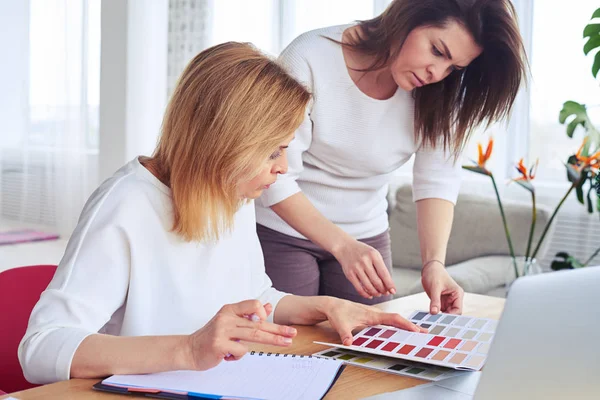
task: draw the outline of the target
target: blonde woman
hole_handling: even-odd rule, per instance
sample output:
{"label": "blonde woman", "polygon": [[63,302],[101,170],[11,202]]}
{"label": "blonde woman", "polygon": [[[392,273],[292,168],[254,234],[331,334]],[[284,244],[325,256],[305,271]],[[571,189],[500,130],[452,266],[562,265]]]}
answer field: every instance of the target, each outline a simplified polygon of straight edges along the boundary
{"label": "blonde woman", "polygon": [[299,297],[276,291],[265,273],[261,249],[255,229],[254,199],[288,169],[285,151],[302,119],[310,94],[276,64],[246,44],[227,43],[202,51],[184,70],[164,117],[161,139],[152,158],[138,157],[124,166],[94,192],[87,203],[54,278],[32,312],[28,329],[19,347],[19,357],[27,379],[38,384],[73,378],[103,377],[112,374],[148,373],[184,369],[206,370],[225,360],[237,360],[247,352],[247,342],[289,346],[297,332],[290,324],[313,324],[328,319],[347,345],[351,340],[351,330],[359,325],[384,323],[411,330],[420,329],[396,314],[383,313],[369,307],[329,297]]}

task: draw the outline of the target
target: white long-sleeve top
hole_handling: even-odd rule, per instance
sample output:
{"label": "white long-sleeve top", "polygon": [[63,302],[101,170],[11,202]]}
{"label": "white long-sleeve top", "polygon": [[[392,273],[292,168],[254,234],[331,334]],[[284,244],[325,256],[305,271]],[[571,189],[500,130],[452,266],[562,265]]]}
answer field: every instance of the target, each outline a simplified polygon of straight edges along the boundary
{"label": "white long-sleeve top", "polygon": [[205,325],[223,305],[249,299],[272,303],[274,308],[285,294],[272,288],[270,279],[265,273],[262,251],[256,233],[254,206],[251,201],[236,212],[233,232],[224,235],[217,243],[186,242],[170,231],[173,222],[170,190],[145,168],[136,158],[118,171],[94,192],[86,204],[53,279],[33,310],[26,333],[19,346],[19,358],[27,379],[38,384],[69,379],[71,362],[76,350],[84,338],[93,333],[101,333],[124,336],[190,334]]}
{"label": "white long-sleeve top", "polygon": [[357,239],[375,236],[387,230],[387,195],[392,174],[415,154],[413,184],[414,201],[427,198],[440,198],[456,203],[460,184],[460,166],[449,152],[422,147],[414,138],[414,101],[411,93],[398,89],[391,99],[376,100],[361,92],[349,76],[340,45],[329,40],[325,37],[341,41],[343,31],[352,25],[346,25],[319,29],[303,34],[294,40],[280,55],[279,62],[313,93],[313,102],[307,109],[306,118],[297,131],[288,149],[289,170],[256,201],[256,215],[258,223],[285,234],[300,238],[305,238],[277,215],[270,207],[301,191],[324,216]]}

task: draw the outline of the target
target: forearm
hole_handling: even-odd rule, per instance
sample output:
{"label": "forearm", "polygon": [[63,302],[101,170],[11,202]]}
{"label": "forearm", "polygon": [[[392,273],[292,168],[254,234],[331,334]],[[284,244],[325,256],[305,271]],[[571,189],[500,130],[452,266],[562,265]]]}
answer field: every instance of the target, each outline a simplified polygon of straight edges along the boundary
{"label": "forearm", "polygon": [[301,296],[289,295],[282,298],[274,311],[274,323],[284,325],[313,325],[328,319],[326,314],[336,299],[326,296]]}
{"label": "forearm", "polygon": [[447,247],[453,221],[454,205],[450,202],[445,200],[432,198],[417,201],[416,205],[417,211],[418,233],[420,244],[421,255],[423,264],[433,260],[438,260],[445,263]]}
{"label": "forearm", "polygon": [[152,373],[172,370],[191,369],[190,355],[187,349],[188,335],[123,337],[99,334],[95,334],[85,338],[76,351],[71,365],[70,374],[71,378],[97,378],[117,374],[135,374]]}
{"label": "forearm", "polygon": [[270,207],[294,229],[322,248],[335,255],[345,242],[354,239],[336,225],[323,216],[306,197],[303,193],[299,192],[286,199]]}

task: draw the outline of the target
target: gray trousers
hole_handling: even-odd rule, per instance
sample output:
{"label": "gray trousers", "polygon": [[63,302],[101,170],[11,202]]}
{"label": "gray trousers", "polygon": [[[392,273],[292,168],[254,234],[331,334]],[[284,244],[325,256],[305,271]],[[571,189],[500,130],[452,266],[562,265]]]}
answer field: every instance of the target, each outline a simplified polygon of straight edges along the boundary
{"label": "gray trousers", "polygon": [[[261,225],[257,223],[257,231],[264,255],[266,272],[271,279],[275,288],[288,293],[305,296],[327,295],[370,305],[393,299],[391,295],[368,299],[361,296],[344,274],[341,266],[334,256],[310,241],[286,235]],[[392,264],[389,232],[387,231],[374,237],[359,240],[373,247],[379,251],[390,273]]]}

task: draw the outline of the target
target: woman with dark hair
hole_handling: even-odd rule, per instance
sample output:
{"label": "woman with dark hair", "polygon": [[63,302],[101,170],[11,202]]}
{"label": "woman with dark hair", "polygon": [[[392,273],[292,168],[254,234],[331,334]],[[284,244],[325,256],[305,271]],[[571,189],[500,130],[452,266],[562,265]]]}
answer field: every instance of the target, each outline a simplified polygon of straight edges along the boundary
{"label": "woman with dark hair", "polygon": [[266,269],[276,288],[299,295],[325,294],[370,304],[390,299],[396,290],[391,275],[391,256],[386,197],[392,174],[414,155],[413,180],[413,198],[417,205],[418,232],[422,259],[422,285],[431,299],[430,312],[461,313],[464,292],[445,270],[444,262],[460,180],[459,156],[472,131],[480,125],[488,125],[507,117],[528,68],[514,8],[509,0],[394,0],[380,16],[356,24],[319,29],[300,35],[281,53],[280,62],[313,93],[314,99],[307,108],[307,116],[289,147],[289,172],[263,193],[256,205],[257,229],[265,257]]}

